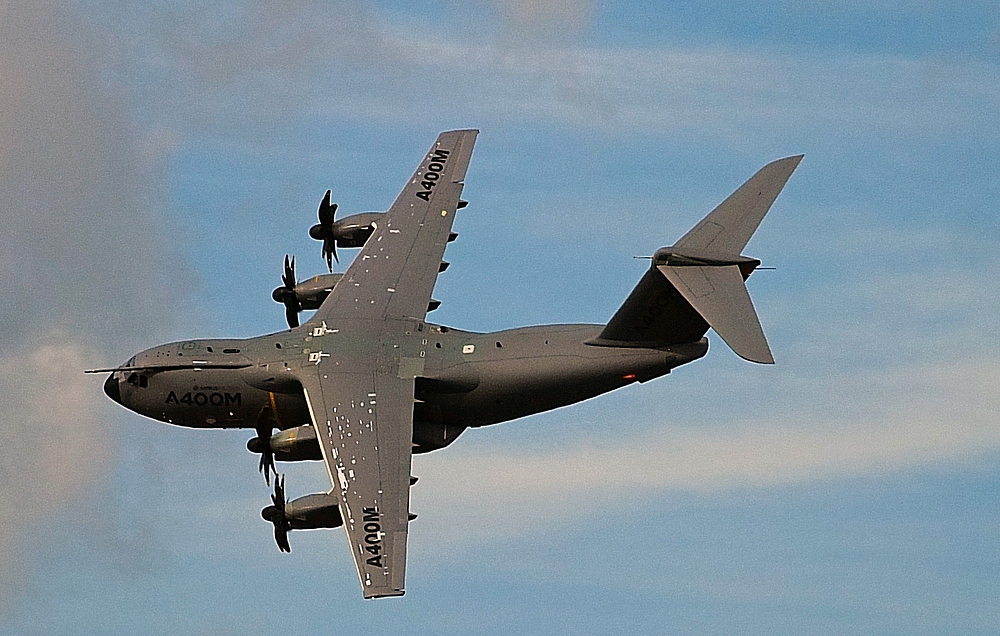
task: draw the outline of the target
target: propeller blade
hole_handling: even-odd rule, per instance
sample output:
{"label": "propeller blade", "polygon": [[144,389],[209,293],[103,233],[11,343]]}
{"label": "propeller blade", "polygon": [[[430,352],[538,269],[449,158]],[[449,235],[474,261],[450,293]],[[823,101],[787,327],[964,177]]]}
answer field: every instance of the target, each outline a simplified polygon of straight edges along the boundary
{"label": "propeller blade", "polygon": [[290,328],[294,328],[299,325],[298,314],[302,308],[295,292],[296,283],[295,266],[295,256],[290,257],[285,254],[284,265],[284,271],[282,277],[283,286],[274,290],[272,296],[275,301],[283,303],[286,308],[286,320]]}
{"label": "propeller blade", "polygon": [[327,189],[318,211],[319,225],[310,228],[310,236],[315,239],[323,241],[322,255],[326,262],[331,273],[333,261],[339,262],[336,252],[336,225],[335,215],[338,205],[331,202],[332,191]]}
{"label": "propeller blade", "polygon": [[332,261],[335,260],[339,265],[339,260],[336,251],[336,239],[332,237],[329,237],[324,240],[323,247],[323,256],[326,260],[330,271],[332,274]]}
{"label": "propeller blade", "polygon": [[276,475],[275,484],[275,492],[271,496],[273,505],[265,508],[261,511],[261,516],[274,525],[274,534],[275,540],[279,548],[283,552],[291,552],[288,540],[288,533],[290,526],[285,515],[284,475]]}
{"label": "propeller blade", "polygon": [[292,306],[286,305],[286,321],[289,327],[289,328],[293,329],[299,326],[299,319],[298,312],[297,308]]}
{"label": "propeller blade", "polygon": [[327,230],[331,229],[335,221],[335,215],[338,205],[335,203],[331,203],[331,190],[327,190],[323,200],[319,206],[318,215],[320,224]]}
{"label": "propeller blade", "polygon": [[284,517],[285,497],[284,487],[285,475],[277,475],[275,482],[275,491],[271,499],[278,508],[282,518]]}
{"label": "propeller blade", "polygon": [[296,284],[295,267],[295,259],[293,255],[290,260],[289,255],[286,255],[284,261],[284,272],[282,278],[282,280],[286,288],[293,290]]}
{"label": "propeller blade", "polygon": [[288,539],[288,529],[286,524],[282,524],[274,523],[274,533],[275,539],[280,551],[290,553],[291,551]]}
{"label": "propeller blade", "polygon": [[261,456],[259,464],[259,471],[264,475],[267,485],[270,486],[270,481],[271,473],[277,474],[274,462],[274,457],[269,443],[269,439],[273,430],[271,426],[261,426],[257,428],[257,437],[248,442],[248,450],[253,444],[255,450],[259,449]]}
{"label": "propeller blade", "polygon": [[272,472],[276,473],[272,451],[269,448],[261,454],[261,458],[259,464],[259,471],[264,475],[267,485],[270,486],[270,477]]}

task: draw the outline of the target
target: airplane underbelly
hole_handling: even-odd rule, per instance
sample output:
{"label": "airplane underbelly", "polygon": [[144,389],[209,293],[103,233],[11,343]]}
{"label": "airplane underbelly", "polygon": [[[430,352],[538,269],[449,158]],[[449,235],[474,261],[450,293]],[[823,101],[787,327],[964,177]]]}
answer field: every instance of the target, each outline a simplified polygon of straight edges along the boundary
{"label": "airplane underbelly", "polygon": [[444,421],[465,426],[481,426],[498,423],[572,404],[613,390],[635,382],[648,380],[668,373],[674,364],[664,353],[646,350],[598,357],[572,356],[552,356],[533,358],[518,358],[492,362],[483,365],[476,371],[480,381],[475,389],[467,393],[441,397],[435,401],[439,404]]}

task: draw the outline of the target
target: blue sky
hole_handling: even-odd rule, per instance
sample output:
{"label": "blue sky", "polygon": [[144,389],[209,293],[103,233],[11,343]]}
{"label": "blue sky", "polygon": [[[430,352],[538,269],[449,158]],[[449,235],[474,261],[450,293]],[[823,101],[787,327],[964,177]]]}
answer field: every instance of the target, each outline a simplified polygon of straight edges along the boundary
{"label": "blue sky", "polygon": [[[140,3],[91,0],[82,3],[14,2],[0,10],[0,237],[0,274],[10,299],[1,309],[4,459],[0,463],[0,633],[244,633],[248,631],[452,633],[992,633],[1000,629],[1000,441],[996,246],[1000,237],[1000,13],[995,2],[763,2],[603,3],[574,0],[389,3]],[[323,271],[318,245],[306,235],[327,187],[345,213],[386,208],[439,130],[481,128],[448,261],[434,295],[444,303],[430,318],[453,327],[483,331],[530,324],[607,321],[647,266],[634,258],[671,243],[767,161],[796,153],[807,155],[745,252],[778,269],[756,273],[748,284],[778,364],[769,368],[741,361],[712,333],[709,356],[661,379],[550,413],[466,433],[450,448],[414,459],[413,522],[405,598],[362,602],[342,532],[292,533],[292,554],[280,554],[259,512],[269,497],[240,431],[189,431],[144,420],[111,404],[83,368],[119,362],[138,350],[176,338],[255,335],[283,328],[283,310],[269,298],[285,253],[297,254],[300,276]],[[321,465],[285,466],[292,497],[328,488]]]}

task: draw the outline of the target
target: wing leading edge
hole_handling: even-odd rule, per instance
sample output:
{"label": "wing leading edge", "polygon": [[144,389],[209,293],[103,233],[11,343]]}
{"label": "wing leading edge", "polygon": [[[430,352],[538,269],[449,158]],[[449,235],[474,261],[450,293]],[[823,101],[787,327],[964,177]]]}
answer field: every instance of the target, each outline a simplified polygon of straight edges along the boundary
{"label": "wing leading edge", "polygon": [[307,324],[317,348],[295,373],[302,385],[334,492],[338,495],[341,514],[365,598],[403,595],[404,591],[409,505],[414,378],[422,370],[426,341],[420,333],[463,188],[463,183],[478,130],[442,132],[340,281]]}
{"label": "wing leading edge", "polygon": [[422,321],[426,313],[464,184],[464,180],[478,132],[474,130],[456,130],[441,134],[397,197],[384,218],[334,289],[310,321],[316,324],[324,320],[329,323],[332,318],[382,320],[389,318],[415,318]]}

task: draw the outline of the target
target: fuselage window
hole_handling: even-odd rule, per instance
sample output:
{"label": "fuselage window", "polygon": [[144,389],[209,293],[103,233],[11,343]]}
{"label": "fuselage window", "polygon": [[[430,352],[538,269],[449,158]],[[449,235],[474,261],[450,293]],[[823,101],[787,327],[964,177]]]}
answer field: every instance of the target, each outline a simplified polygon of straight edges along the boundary
{"label": "fuselage window", "polygon": [[223,353],[228,354],[233,354],[240,353],[240,349],[225,349],[224,348]]}
{"label": "fuselage window", "polygon": [[206,347],[206,350],[211,353],[213,352],[213,348],[211,346],[207,346],[209,347]]}

